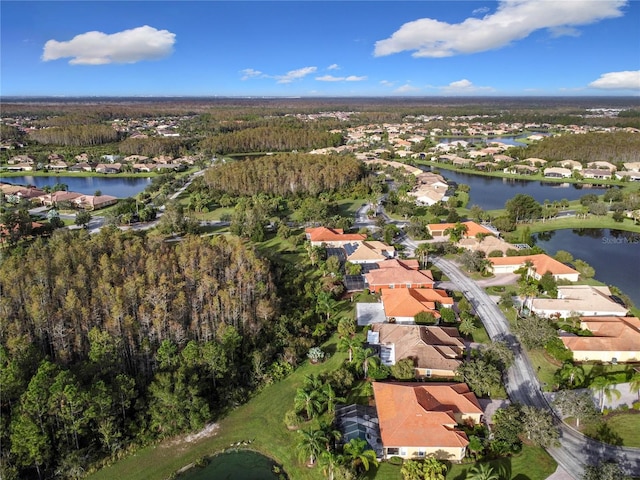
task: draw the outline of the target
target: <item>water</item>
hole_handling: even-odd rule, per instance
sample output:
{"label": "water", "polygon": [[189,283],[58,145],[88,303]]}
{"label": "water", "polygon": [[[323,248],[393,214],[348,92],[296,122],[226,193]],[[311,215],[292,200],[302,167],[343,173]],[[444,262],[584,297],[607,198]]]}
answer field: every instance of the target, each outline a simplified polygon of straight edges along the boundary
{"label": "water", "polygon": [[274,474],[272,470],[274,464],[271,459],[253,451],[239,450],[241,451],[220,454],[212,458],[208,465],[202,468],[194,467],[178,477],[181,480],[278,480],[278,475]]}
{"label": "water", "polygon": [[594,187],[590,185],[583,186],[578,184],[560,183],[491,177],[458,172],[435,167],[433,169],[438,169],[440,173],[446,180],[471,186],[468,208],[477,204],[485,210],[503,209],[506,202],[519,193],[531,195],[535,200],[542,204],[544,200],[559,201],[563,199],[576,200],[589,193],[602,194],[607,187]]}
{"label": "water", "polygon": [[537,234],[537,245],[544,249],[548,254],[553,255],[559,250],[564,250],[570,252],[574,258],[583,260],[593,267],[596,273],[595,278],[604,283],[618,287],[631,298],[635,305],[640,307],[640,282],[638,278],[640,271],[640,234],[610,229],[565,229]]}
{"label": "water", "polygon": [[39,188],[46,186],[52,186],[58,183],[66,184],[69,191],[90,195],[94,194],[96,190],[100,190],[103,195],[110,195],[119,198],[133,197],[148,187],[151,183],[151,178],[139,177],[132,178],[120,177],[86,177],[64,176],[57,175],[53,176],[21,176],[0,178],[0,181],[18,185],[33,185]]}
{"label": "water", "polygon": [[436,139],[437,143],[441,143],[446,144],[461,140],[471,144],[488,144],[493,142],[497,142],[512,146],[524,146],[528,145],[520,140],[525,139],[531,135],[537,134],[546,136],[546,133],[534,132],[524,134],[490,137],[449,137]]}

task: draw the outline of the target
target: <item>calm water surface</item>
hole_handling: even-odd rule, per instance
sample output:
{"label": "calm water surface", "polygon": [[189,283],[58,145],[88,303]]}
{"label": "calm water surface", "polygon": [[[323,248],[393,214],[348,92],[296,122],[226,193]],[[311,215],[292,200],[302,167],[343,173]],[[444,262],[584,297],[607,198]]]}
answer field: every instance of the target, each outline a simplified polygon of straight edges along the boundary
{"label": "calm water surface", "polygon": [[134,196],[141,192],[151,184],[151,178],[147,178],[137,177],[133,178],[113,177],[86,177],[64,176],[19,176],[14,177],[0,178],[0,181],[18,185],[33,185],[39,188],[47,186],[52,186],[59,182],[67,185],[69,191],[92,195],[96,190],[100,190],[102,194],[114,196],[118,198],[125,198]]}
{"label": "calm water surface", "polygon": [[519,193],[531,195],[537,201],[542,204],[545,200],[554,201],[559,201],[563,199],[576,200],[589,193],[602,194],[607,187],[580,186],[576,184],[535,181],[482,176],[447,170],[440,167],[439,172],[446,180],[470,186],[470,200],[467,206],[478,205],[485,210],[502,209],[507,201]]}
{"label": "calm water surface", "polygon": [[242,450],[236,452],[224,453],[213,457],[208,465],[202,468],[193,468],[178,477],[181,480],[278,480],[278,476],[272,472],[273,462],[268,458],[255,452]]}
{"label": "calm water surface", "polygon": [[537,234],[537,245],[546,250],[548,254],[553,255],[559,250],[564,250],[570,252],[574,258],[583,260],[594,267],[596,273],[595,278],[609,285],[613,285],[619,288],[632,299],[635,305],[640,307],[640,234],[608,229],[565,229]]}

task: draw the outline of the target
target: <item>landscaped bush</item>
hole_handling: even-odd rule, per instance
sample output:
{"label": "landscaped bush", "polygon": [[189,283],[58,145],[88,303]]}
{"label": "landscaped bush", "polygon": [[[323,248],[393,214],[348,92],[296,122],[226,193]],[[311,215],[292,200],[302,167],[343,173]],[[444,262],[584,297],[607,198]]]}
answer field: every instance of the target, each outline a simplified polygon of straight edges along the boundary
{"label": "landscaped bush", "polygon": [[566,348],[563,342],[557,337],[556,337],[551,340],[545,345],[545,349],[549,355],[562,362],[572,360],[573,356],[572,352]]}
{"label": "landscaped bush", "polygon": [[402,457],[397,456],[393,456],[388,459],[388,463],[389,463],[392,465],[402,465],[404,461]]}
{"label": "landscaped bush", "polygon": [[311,362],[312,363],[318,363],[324,360],[325,356],[325,354],[320,347],[313,347],[308,351],[307,356]]}

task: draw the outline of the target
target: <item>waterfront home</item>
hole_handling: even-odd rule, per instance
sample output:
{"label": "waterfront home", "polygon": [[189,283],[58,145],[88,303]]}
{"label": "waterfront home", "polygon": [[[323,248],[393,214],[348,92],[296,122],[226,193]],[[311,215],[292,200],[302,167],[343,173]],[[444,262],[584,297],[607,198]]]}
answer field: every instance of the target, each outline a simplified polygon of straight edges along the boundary
{"label": "waterfront home", "polygon": [[542,159],[533,157],[530,157],[525,159],[521,162],[524,164],[530,165],[531,166],[540,167],[544,166],[547,162],[547,161]]}
{"label": "waterfront home", "polygon": [[549,167],[544,169],[543,173],[545,177],[552,178],[568,178],[572,176],[572,171],[567,168],[557,167]]}
{"label": "waterfront home", "polygon": [[83,194],[75,192],[61,191],[52,192],[52,193],[45,194],[36,198],[42,203],[43,206],[51,206],[56,207],[60,204],[66,202],[70,204],[77,198],[83,195]]}
{"label": "waterfront home", "polygon": [[16,165],[20,164],[25,165],[35,165],[35,160],[31,157],[27,155],[18,155],[10,158],[7,162],[10,165]]}
{"label": "waterfront home", "polygon": [[427,326],[381,323],[372,325],[368,335],[368,343],[375,345],[380,349],[380,357],[383,364],[391,366],[404,359],[411,359],[414,365],[416,378],[446,377],[451,378],[456,375],[456,371],[462,362],[465,345],[456,327]]}
{"label": "waterfront home", "polygon": [[535,254],[534,255],[503,257],[492,257],[487,259],[491,262],[491,268],[494,274],[507,273],[513,273],[517,270],[527,267],[527,275],[531,276],[539,281],[543,274],[549,272],[556,281],[563,280],[574,282],[578,281],[579,277],[579,272],[547,255],[548,254]]}
{"label": "waterfront home", "polygon": [[7,171],[32,171],[35,169],[33,164],[23,163],[20,163],[16,164],[9,164],[6,168]]}
{"label": "waterfront home", "polygon": [[580,362],[593,361],[611,363],[640,362],[640,321],[637,317],[607,316],[605,317],[580,317],[580,329],[591,331],[591,336],[580,336],[564,332],[560,335],[560,339],[573,354],[573,359]]}
{"label": "waterfront home", "polygon": [[622,165],[624,166],[625,170],[633,172],[640,172],[640,162],[626,162]]}
{"label": "waterfront home", "polygon": [[582,170],[582,175],[584,178],[595,179],[611,179],[612,175],[611,171],[607,169],[594,169],[590,168]]}
{"label": "waterfront home", "polygon": [[[464,238],[475,237],[479,234],[484,235],[494,235],[494,232],[483,226],[472,221],[466,221],[460,223],[466,227],[466,232],[461,236]],[[448,238],[449,234],[444,232],[449,229],[455,228],[458,225],[454,223],[440,223],[438,224],[428,224],[427,229],[433,238]]]}
{"label": "waterfront home", "polygon": [[434,282],[433,276],[430,270],[420,270],[419,265],[417,260],[404,260],[392,259],[378,262],[378,269],[371,270],[364,275],[365,280],[365,284],[369,290],[375,293],[379,292],[383,288],[391,289],[414,288],[433,288]]}
{"label": "waterfront home", "polygon": [[528,165],[523,165],[519,164],[517,165],[513,165],[509,167],[504,168],[502,172],[506,173],[524,175],[534,175],[540,170],[536,167]]}
{"label": "waterfront home", "polygon": [[476,397],[465,383],[395,383],[373,382],[374,399],[378,418],[384,458],[396,456],[406,459],[419,459],[432,456],[438,459],[458,462],[464,459],[469,441],[465,433],[457,427],[461,424],[480,424],[483,412]]}
{"label": "waterfront home", "polygon": [[57,161],[54,163],[50,163],[44,166],[47,170],[58,171],[63,171],[68,170],[69,166],[66,162],[62,161]]}
{"label": "waterfront home", "polygon": [[18,203],[22,199],[29,199],[36,198],[46,193],[42,190],[31,186],[25,186],[2,183],[0,185],[0,190],[6,197],[7,201],[12,202]]}
{"label": "waterfront home", "polygon": [[472,251],[483,251],[487,257],[489,253],[498,251],[503,254],[500,256],[505,256],[508,250],[517,250],[516,246],[494,236],[490,235],[482,238],[470,237],[461,239],[457,244],[457,246]]}
{"label": "waterfront home", "polygon": [[548,318],[566,318],[576,316],[625,316],[629,309],[613,298],[610,289],[605,286],[573,285],[571,286],[558,286],[557,298],[537,298],[529,299],[527,303],[531,311],[540,316]]}
{"label": "waterfront home", "polygon": [[93,169],[92,165],[86,162],[80,162],[70,166],[68,170],[72,172],[91,172]]}
{"label": "waterfront home", "polygon": [[314,227],[306,228],[305,231],[306,238],[310,241],[312,246],[325,246],[335,248],[342,247],[348,243],[360,243],[366,240],[366,235],[357,233],[351,234],[345,234],[343,229],[334,229],[322,226],[320,227]]}
{"label": "waterfront home", "polygon": [[111,174],[120,173],[122,166],[120,163],[116,163],[112,164],[97,164],[94,170],[98,173]]}
{"label": "waterfront home", "polygon": [[619,171],[615,173],[615,177],[620,180],[627,179],[625,180],[632,181],[640,181],[640,172],[632,171]]}
{"label": "waterfront home", "polygon": [[108,195],[101,195],[97,196],[93,195],[83,195],[73,199],[72,202],[79,208],[86,210],[91,211],[107,207],[114,204],[119,200],[115,197]]}

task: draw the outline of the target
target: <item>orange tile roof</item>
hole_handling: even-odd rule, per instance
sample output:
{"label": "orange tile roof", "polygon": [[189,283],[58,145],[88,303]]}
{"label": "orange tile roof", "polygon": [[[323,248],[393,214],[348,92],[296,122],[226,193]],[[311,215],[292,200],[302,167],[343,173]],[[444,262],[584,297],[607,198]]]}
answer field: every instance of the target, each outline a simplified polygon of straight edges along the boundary
{"label": "orange tile roof", "polygon": [[453,300],[442,290],[404,288],[392,289],[384,288],[380,290],[385,313],[387,317],[413,317],[417,314],[424,311],[428,311],[434,314],[437,319],[441,316],[436,310],[436,302],[447,303],[453,303]]}
{"label": "orange tile roof", "polygon": [[524,265],[527,261],[531,261],[536,272],[541,275],[547,272],[547,271],[554,275],[563,274],[577,274],[578,272],[570,267],[545,254],[534,254],[534,255],[503,257],[493,257],[488,260],[494,265],[500,266],[515,265]]}
{"label": "orange tile roof", "polygon": [[[470,237],[475,237],[478,233],[482,233],[490,235],[495,234],[492,231],[472,221],[459,222],[467,227],[467,233],[463,236]],[[442,223],[438,224],[432,224],[426,225],[431,232],[436,231],[442,232],[448,228],[452,228],[457,225],[454,223]]]}
{"label": "orange tile roof", "polygon": [[377,262],[380,268],[369,272],[364,276],[368,284],[373,287],[378,286],[409,284],[413,286],[422,286],[426,285],[431,286],[434,284],[433,276],[430,270],[417,270],[417,260],[415,269],[409,261],[388,260],[381,262]]}
{"label": "orange tile roof", "polygon": [[313,242],[347,241],[362,241],[366,240],[366,235],[362,234],[345,234],[342,229],[333,229],[325,227],[316,227],[314,228],[308,228],[304,230],[308,235],[310,240]]}
{"label": "orange tile roof", "polygon": [[455,414],[475,414],[483,413],[477,400],[466,384],[442,383],[425,384],[407,383],[389,383],[373,382],[373,388],[382,441],[385,448],[394,447],[466,447],[469,441],[464,433],[455,429],[456,423]]}
{"label": "orange tile roof", "polygon": [[581,317],[581,324],[582,328],[590,330],[594,335],[589,337],[577,336],[562,336],[560,337],[567,348],[573,351],[616,352],[625,352],[640,351],[640,320],[636,317],[626,317],[605,316],[601,317]]}

